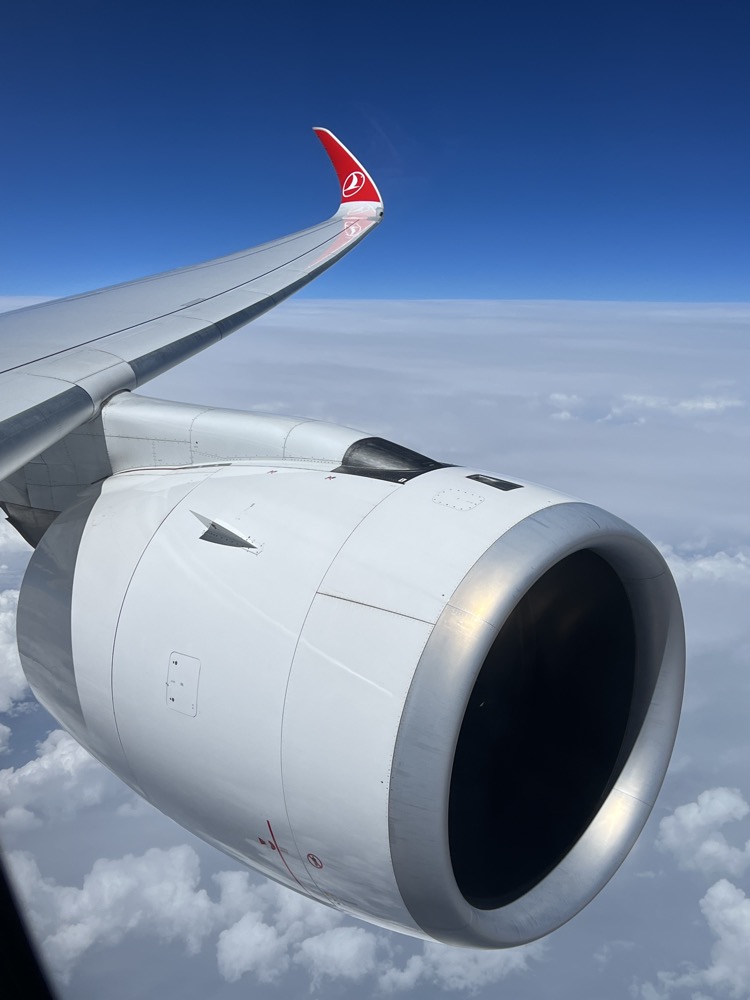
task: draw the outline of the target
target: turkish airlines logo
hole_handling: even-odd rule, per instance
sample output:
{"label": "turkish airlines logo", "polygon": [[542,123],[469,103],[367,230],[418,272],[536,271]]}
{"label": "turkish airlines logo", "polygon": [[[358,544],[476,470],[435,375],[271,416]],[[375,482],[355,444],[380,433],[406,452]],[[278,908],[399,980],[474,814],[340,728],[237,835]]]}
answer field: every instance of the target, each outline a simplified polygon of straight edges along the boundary
{"label": "turkish airlines logo", "polygon": [[342,189],[342,194],[344,198],[349,198],[358,193],[364,185],[366,179],[364,174],[360,171],[354,171],[349,174],[344,182]]}

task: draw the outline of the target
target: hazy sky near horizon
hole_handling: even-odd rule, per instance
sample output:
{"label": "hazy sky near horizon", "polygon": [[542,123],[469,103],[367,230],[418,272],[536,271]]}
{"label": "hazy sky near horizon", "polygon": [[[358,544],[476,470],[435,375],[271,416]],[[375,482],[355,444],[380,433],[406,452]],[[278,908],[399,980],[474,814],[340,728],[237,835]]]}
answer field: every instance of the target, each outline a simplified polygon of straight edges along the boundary
{"label": "hazy sky near horizon", "polygon": [[145,389],[164,398],[328,419],[379,434],[443,460],[549,484],[612,510],[660,544],[678,580],[686,617],[689,658],[685,707],[673,763],[650,823],[622,870],[585,912],[542,944],[497,954],[429,946],[343,918],[242,870],[145,805],[72,742],[28,695],[15,652],[15,606],[28,548],[0,521],[0,832],[62,1000],[160,995],[167,1000],[405,995],[420,1000],[442,993],[528,1000],[601,996],[634,1000],[750,999],[750,533],[748,497],[750,142],[750,6],[734,0],[657,2],[412,5],[184,3],[180,5],[35,0],[4,11],[0,36],[0,96],[5,150],[0,162],[0,308],[90,289],[227,253],[317,222],[336,207],[336,178],[309,127],[329,126],[362,160],[383,190],[386,220],[358,249],[290,302]]}

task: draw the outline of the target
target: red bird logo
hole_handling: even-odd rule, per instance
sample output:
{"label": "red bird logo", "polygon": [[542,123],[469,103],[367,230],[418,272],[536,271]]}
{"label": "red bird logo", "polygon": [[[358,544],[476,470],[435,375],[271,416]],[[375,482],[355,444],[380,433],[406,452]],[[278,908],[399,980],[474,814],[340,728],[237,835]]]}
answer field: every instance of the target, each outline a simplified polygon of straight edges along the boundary
{"label": "red bird logo", "polygon": [[365,183],[365,175],[360,171],[352,171],[347,177],[343,185],[342,192],[344,198],[349,198],[361,190]]}

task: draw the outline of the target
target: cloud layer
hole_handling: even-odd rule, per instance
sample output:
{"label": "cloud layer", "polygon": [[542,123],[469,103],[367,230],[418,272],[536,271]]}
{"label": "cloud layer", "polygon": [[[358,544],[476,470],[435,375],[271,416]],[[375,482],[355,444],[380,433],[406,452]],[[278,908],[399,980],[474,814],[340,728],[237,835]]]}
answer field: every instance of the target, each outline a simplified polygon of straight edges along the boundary
{"label": "cloud layer", "polygon": [[720,872],[735,876],[742,876],[750,865],[750,839],[742,848],[730,845],[720,828],[731,822],[741,820],[750,813],[750,808],[739,790],[719,787],[701,792],[696,801],[678,807],[671,815],[661,820],[657,845],[661,850],[671,852],[682,869],[699,871],[708,875]]}
{"label": "cloud layer", "polygon": [[[711,885],[700,900],[699,908],[713,941],[710,950],[710,960],[705,968],[700,968],[691,960],[686,971],[675,972],[659,971],[654,980],[632,985],[631,994],[644,1000],[665,1000],[675,992],[690,991],[694,1000],[705,996],[707,990],[713,995],[743,998],[750,996],[750,901],[741,887],[722,877]],[[726,825],[743,821],[750,813],[750,808],[739,790],[716,786],[703,792],[694,801],[680,806],[660,821],[657,848],[674,856],[680,868],[710,876],[723,874],[737,878],[743,876],[750,866],[750,838],[741,847],[730,844],[722,830]]]}
{"label": "cloud layer", "polygon": [[[743,460],[748,438],[747,331],[750,307],[596,303],[328,303],[305,299],[287,304],[238,335],[153,383],[148,393],[174,399],[313,416],[363,428],[442,459],[553,485],[613,511],[658,540],[679,584],[688,633],[689,657],[685,707],[675,757],[655,813],[636,848],[613,882],[585,911],[541,946],[498,953],[470,952],[421,943],[347,918],[251,875],[157,814],[75,745],[40,708],[33,712],[15,651],[14,622],[18,585],[29,550],[0,520],[0,699],[0,764],[0,824],[46,953],[55,967],[63,1000],[165,994],[186,1000],[319,994],[360,998],[390,994],[430,996],[441,990],[496,998],[499,986],[518,1000],[560,995],[718,1000],[750,997],[748,908],[750,767],[747,709],[750,704],[750,529],[747,516],[750,470]],[[182,958],[164,970],[165,956]]]}
{"label": "cloud layer", "polygon": [[83,809],[101,803],[107,794],[113,798],[122,794],[123,786],[67,733],[61,730],[54,730],[37,746],[37,756],[19,768],[8,768],[0,771],[0,830],[3,834],[18,833],[40,826],[45,821],[70,819]]}
{"label": "cloud layer", "polygon": [[24,701],[29,695],[29,691],[17,651],[15,627],[18,590],[0,591],[0,713],[10,713],[18,703]]}
{"label": "cloud layer", "polygon": [[18,850],[8,855],[10,871],[53,975],[63,983],[69,983],[74,969],[90,949],[116,946],[128,935],[154,935],[166,943],[178,941],[189,955],[196,955],[208,940],[214,941],[218,974],[230,984],[246,977],[261,984],[277,983],[295,968],[305,973],[313,991],[329,982],[367,983],[379,992],[401,992],[422,984],[445,991],[474,992],[527,969],[545,953],[541,943],[502,953],[460,950],[429,943],[399,966],[390,936],[349,922],[340,912],[323,907],[273,883],[255,884],[247,872],[223,871],[213,875],[213,895],[200,886],[200,860],[192,847],[181,845],[166,849],[151,848],[141,855],[97,860],[79,887],[62,885],[43,875],[31,854]]}

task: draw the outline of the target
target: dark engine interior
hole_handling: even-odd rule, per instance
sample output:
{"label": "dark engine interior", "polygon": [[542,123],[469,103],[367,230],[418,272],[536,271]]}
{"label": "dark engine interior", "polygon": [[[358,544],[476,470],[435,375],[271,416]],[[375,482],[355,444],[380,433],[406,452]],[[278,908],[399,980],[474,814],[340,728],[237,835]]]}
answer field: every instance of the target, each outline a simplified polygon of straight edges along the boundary
{"label": "dark engine interior", "polygon": [[522,598],[502,628],[483,665],[469,701],[460,730],[451,779],[449,813],[449,843],[454,876],[465,899],[478,909],[496,909],[524,895],[558,864],[584,832],[616,780],[622,764],[618,761],[626,730],[633,693],[636,662],[635,626],[628,597],[618,575],[604,559],[588,549],[570,555],[545,573]]}

